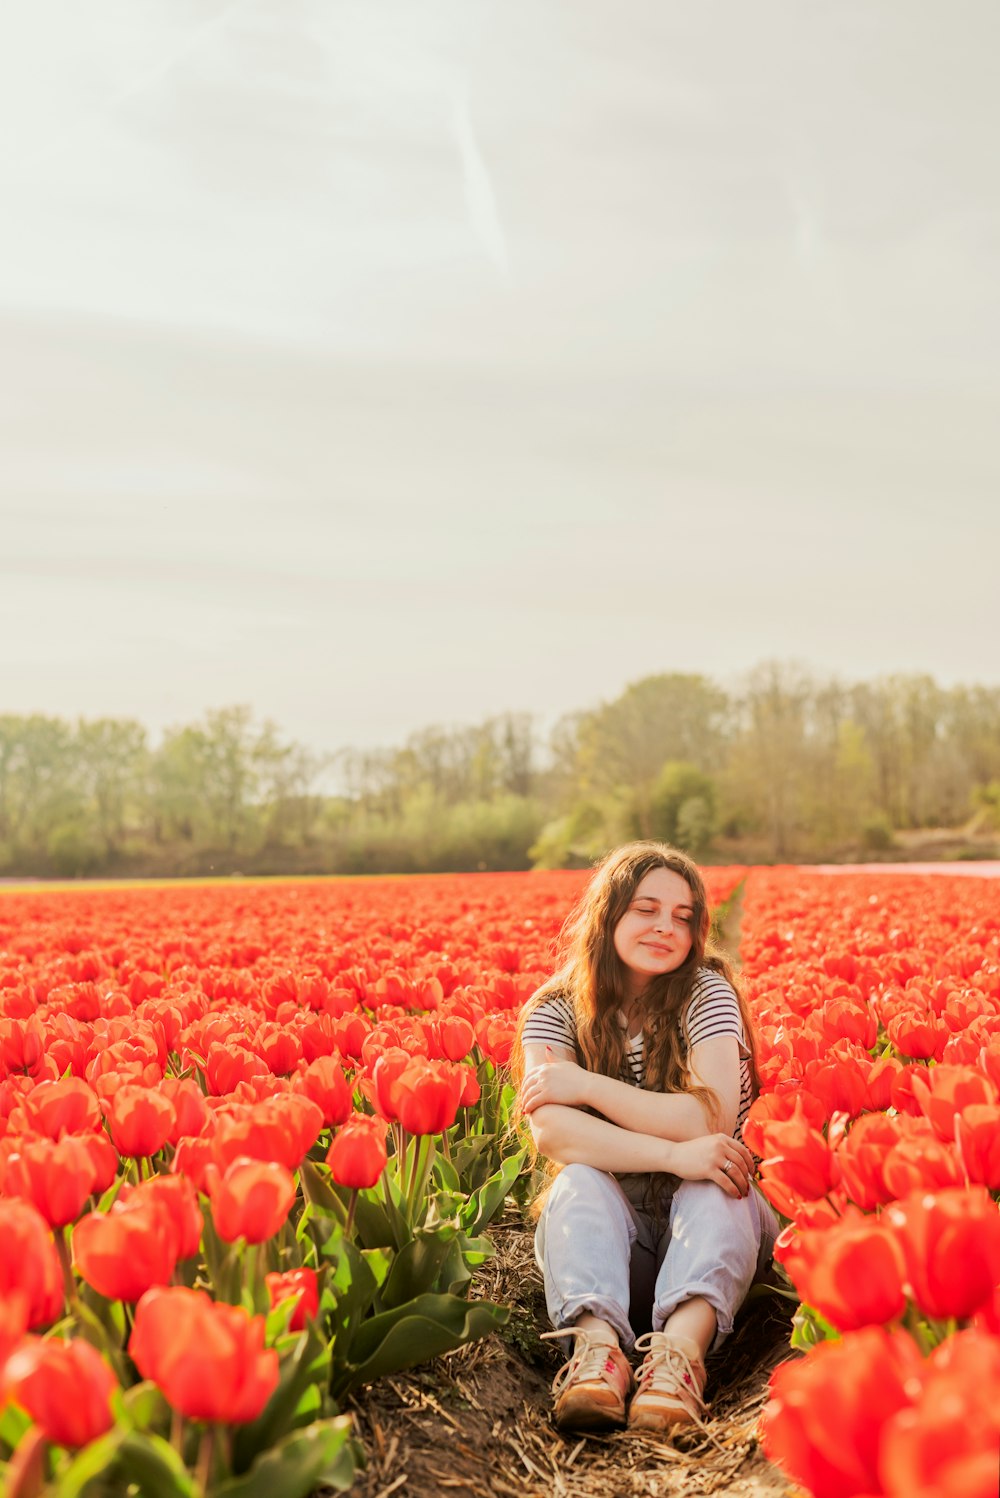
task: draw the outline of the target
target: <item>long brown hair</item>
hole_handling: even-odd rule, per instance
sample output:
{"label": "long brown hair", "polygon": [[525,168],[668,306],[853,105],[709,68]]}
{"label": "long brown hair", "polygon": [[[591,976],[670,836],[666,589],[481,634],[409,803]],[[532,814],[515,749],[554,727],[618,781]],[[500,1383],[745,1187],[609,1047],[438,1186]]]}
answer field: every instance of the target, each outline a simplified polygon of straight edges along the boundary
{"label": "long brown hair", "polygon": [[698,868],[685,854],[663,843],[640,840],[609,853],[597,867],[561,933],[561,966],[526,1004],[519,1017],[512,1062],[517,1082],[523,1077],[523,1032],[528,1017],[540,1006],[557,995],[569,999],[575,1012],[577,1057],[584,1068],[620,1079],[628,1079],[627,1052],[628,1036],[618,1017],[626,1002],[625,970],[614,946],[614,931],[631,903],[638,885],[651,870],[662,868],[681,875],[691,891],[691,951],[677,970],[651,978],[632,1010],[645,1035],[645,1085],[652,1090],[687,1093],[700,1100],[717,1127],[720,1111],[715,1089],[693,1084],[687,1058],[689,1044],[684,1015],[700,968],[708,968],[724,977],[732,986],[738,1001],[748,1050],[754,1096],[760,1089],[751,1017],[727,957],[711,943],[707,892]]}

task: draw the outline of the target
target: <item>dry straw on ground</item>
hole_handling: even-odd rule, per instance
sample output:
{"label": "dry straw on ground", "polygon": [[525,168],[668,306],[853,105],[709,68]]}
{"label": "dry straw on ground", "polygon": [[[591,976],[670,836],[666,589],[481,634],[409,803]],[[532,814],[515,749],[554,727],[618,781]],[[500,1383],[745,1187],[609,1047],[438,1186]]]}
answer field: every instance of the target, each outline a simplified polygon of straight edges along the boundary
{"label": "dry straw on ground", "polygon": [[510,1322],[500,1335],[362,1391],[352,1407],[369,1460],[353,1491],[360,1498],[440,1494],[487,1498],[551,1498],[551,1494],[586,1498],[726,1494],[747,1498],[790,1493],[791,1487],[760,1453],[754,1432],[772,1367],[790,1355],[788,1303],[767,1292],[748,1301],[725,1348],[709,1361],[710,1417],[705,1427],[672,1443],[647,1436],[574,1437],[561,1435],[551,1424],[550,1383],[561,1360],[558,1350],[538,1340],[546,1322],[540,1277],[533,1259],[531,1233],[513,1212],[493,1232],[497,1255],[477,1277],[476,1294],[513,1306]]}

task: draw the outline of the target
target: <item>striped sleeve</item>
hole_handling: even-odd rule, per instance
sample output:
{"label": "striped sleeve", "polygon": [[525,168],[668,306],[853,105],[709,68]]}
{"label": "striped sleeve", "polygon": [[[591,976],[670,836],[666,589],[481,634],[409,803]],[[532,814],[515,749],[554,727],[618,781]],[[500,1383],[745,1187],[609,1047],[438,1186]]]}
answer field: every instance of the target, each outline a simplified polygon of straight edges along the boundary
{"label": "striped sleeve", "polygon": [[709,969],[703,967],[696,978],[686,1013],[686,1025],[690,1047],[719,1035],[734,1034],[738,1039],[741,1058],[749,1056],[738,1000],[732,987],[725,978]]}
{"label": "striped sleeve", "polygon": [[576,1041],[576,1029],[573,1005],[565,996],[557,995],[540,1004],[526,1020],[522,1037],[523,1044],[548,1044],[575,1051]]}

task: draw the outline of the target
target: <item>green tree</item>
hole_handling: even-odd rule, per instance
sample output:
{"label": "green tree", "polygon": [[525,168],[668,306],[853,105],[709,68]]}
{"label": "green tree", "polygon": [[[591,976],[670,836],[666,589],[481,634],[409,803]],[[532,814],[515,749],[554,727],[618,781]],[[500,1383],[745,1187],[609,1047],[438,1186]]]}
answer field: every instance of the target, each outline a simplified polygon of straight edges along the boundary
{"label": "green tree", "polygon": [[104,854],[113,854],[120,849],[126,834],[129,810],[135,807],[142,792],[147,762],[147,731],[135,720],[103,718],[95,720],[80,720],[76,729],[75,752],[81,790],[91,809],[94,829]]}
{"label": "green tree", "polygon": [[576,778],[579,789],[585,796],[625,787],[634,795],[640,835],[648,836],[651,829],[651,800],[656,779],[666,761],[687,761],[711,771],[720,761],[725,741],[729,701],[725,693],[703,676],[676,673],[647,677],[629,686],[617,699],[582,717],[577,726]]}
{"label": "green tree", "polygon": [[672,761],[663,766],[653,788],[650,803],[650,835],[681,847],[694,854],[702,853],[709,845],[716,829],[716,812],[717,794],[714,780],[695,765],[684,761]]}

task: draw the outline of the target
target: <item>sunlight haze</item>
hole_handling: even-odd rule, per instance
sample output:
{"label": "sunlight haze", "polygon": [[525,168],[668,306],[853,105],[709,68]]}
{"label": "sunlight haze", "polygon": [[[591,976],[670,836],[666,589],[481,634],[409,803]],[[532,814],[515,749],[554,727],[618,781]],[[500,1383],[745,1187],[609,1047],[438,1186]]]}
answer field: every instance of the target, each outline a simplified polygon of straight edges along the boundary
{"label": "sunlight haze", "polygon": [[395,742],[419,727],[527,709],[549,722],[654,671],[703,671],[728,684],[762,659],[792,659],[851,680],[893,671],[929,671],[942,682],[996,681],[1000,191],[996,172],[998,11],[990,4],[726,4],[349,0],[37,0],[4,7],[0,82],[0,471],[3,712],[136,716],[153,730],[241,701],[314,748]]}

